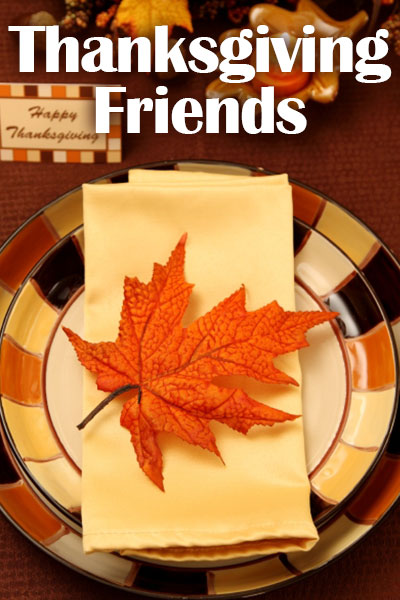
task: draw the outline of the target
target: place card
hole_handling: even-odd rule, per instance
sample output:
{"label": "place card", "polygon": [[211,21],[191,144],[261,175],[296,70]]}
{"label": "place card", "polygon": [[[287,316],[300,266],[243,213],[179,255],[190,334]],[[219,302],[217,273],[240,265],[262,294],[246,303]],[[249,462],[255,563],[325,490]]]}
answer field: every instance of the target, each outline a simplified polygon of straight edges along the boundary
{"label": "place card", "polygon": [[[95,85],[0,83],[0,161],[13,161],[59,163],[117,163],[121,161],[121,113],[110,114],[110,132],[106,134],[95,133]],[[120,92],[112,92],[110,104],[119,105],[121,101]]]}

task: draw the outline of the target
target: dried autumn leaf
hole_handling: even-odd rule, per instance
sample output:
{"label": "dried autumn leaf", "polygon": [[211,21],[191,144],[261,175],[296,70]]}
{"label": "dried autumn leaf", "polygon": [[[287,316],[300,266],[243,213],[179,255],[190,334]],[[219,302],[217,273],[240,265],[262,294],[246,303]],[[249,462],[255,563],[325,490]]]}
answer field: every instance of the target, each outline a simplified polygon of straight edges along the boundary
{"label": "dried autumn leaf", "polygon": [[169,0],[122,0],[114,19],[113,26],[121,29],[133,38],[143,36],[152,39],[154,36],[154,26],[168,25],[170,35],[174,26],[179,26],[191,32],[193,31],[191,16],[188,7],[188,0],[175,0],[172,2]]}
{"label": "dried autumn leaf", "polygon": [[245,289],[241,288],[186,328],[181,325],[182,318],[187,307],[193,286],[184,280],[185,242],[187,236],[183,236],[164,267],[155,263],[151,281],[145,284],[134,278],[125,277],[123,304],[117,342],[92,343],[83,340],[69,329],[65,329],[82,365],[97,375],[97,385],[99,389],[113,393],[106,401],[123,391],[130,390],[130,396],[123,405],[120,424],[129,430],[140,468],[163,490],[162,457],[156,436],[162,432],[172,433],[189,443],[200,446],[220,456],[214,436],[209,426],[210,420],[216,420],[244,434],[254,425],[271,425],[298,417],[253,400],[241,389],[225,388],[212,382],[219,375],[245,375],[266,383],[297,384],[295,380],[275,367],[272,360],[277,356],[307,346],[305,332],[313,326],[334,318],[337,313],[319,311],[305,312],[286,312],[275,302],[249,313],[245,307]]}

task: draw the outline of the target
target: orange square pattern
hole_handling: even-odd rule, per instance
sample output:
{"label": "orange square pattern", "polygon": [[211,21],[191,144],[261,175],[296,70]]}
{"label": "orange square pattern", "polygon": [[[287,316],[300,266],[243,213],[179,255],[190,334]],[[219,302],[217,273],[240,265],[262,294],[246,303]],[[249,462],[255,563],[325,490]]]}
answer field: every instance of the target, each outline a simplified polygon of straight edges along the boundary
{"label": "orange square pattern", "polygon": [[[0,256],[0,281],[4,282],[10,289],[17,290],[24,278],[30,270],[44,254],[48,249],[52,247],[58,238],[48,226],[45,217],[39,216],[22,229],[20,233],[6,246]],[[26,248],[29,248],[29,253],[26,252]]]}
{"label": "orange square pattern", "polygon": [[120,136],[120,126],[116,125],[111,125],[110,127],[110,131],[108,135],[109,138],[119,138]]}
{"label": "orange square pattern", "polygon": [[318,219],[325,204],[325,201],[319,196],[310,190],[308,190],[295,184],[292,184],[293,200],[293,204],[294,216],[306,223],[310,225],[314,225]]}
{"label": "orange square pattern", "polygon": [[58,535],[61,536],[65,530],[62,524],[37,498],[29,489],[25,483],[21,480],[20,484],[7,488],[0,489],[0,501],[5,510],[25,532],[39,542],[43,542]]}
{"label": "orange square pattern", "polygon": [[399,457],[389,455],[385,454],[382,458],[373,473],[354,500],[351,501],[346,511],[349,517],[357,522],[367,524],[372,524],[382,517],[389,506],[394,503],[400,491],[400,461]]}
{"label": "orange square pattern", "polygon": [[55,98],[65,98],[66,96],[66,86],[61,85],[57,86],[55,85],[53,86],[52,87],[52,97]]}
{"label": "orange square pattern", "polygon": [[70,163],[74,163],[81,162],[81,152],[79,151],[67,151],[67,162]]}
{"label": "orange square pattern", "polygon": [[27,159],[27,151],[24,149],[14,149],[13,152],[13,159],[16,161],[26,161]]}
{"label": "orange square pattern", "polygon": [[11,93],[11,86],[9,85],[0,85],[0,97],[10,97]]}
{"label": "orange square pattern", "polygon": [[376,390],[395,385],[395,367],[392,355],[393,350],[391,341],[385,323],[381,323],[367,333],[356,338],[352,338],[345,340],[352,366],[353,378],[353,388],[357,390]]}
{"label": "orange square pattern", "polygon": [[9,338],[5,337],[2,344],[0,369],[1,379],[1,394],[18,403],[29,405],[36,405],[41,404],[43,400],[41,392],[41,377],[42,361],[39,357],[24,351]]}

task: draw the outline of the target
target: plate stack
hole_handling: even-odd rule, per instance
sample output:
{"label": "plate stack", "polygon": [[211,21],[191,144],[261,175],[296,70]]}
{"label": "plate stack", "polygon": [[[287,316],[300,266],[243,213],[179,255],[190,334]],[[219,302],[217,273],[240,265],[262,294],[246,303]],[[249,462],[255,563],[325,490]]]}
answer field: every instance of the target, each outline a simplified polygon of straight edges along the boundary
{"label": "plate stack", "polygon": [[[19,228],[0,250],[0,333],[1,373],[0,504],[5,515],[33,542],[63,563],[84,574],[135,593],[174,599],[265,593],[269,589],[294,582],[324,566],[359,542],[390,511],[400,494],[400,418],[398,414],[398,364],[396,346],[400,347],[400,265],[387,247],[358,219],[332,200],[302,184],[292,181],[294,208],[294,239],[297,310],[327,309],[341,313],[335,323],[327,323],[309,333],[310,347],[301,351],[307,464],[312,492],[310,506],[321,538],[312,550],[228,562],[178,563],[146,560],[106,553],[83,554],[81,535],[81,440],[76,425],[81,419],[82,375],[61,327],[66,326],[80,333],[83,327],[84,263],[82,192],[80,187],[50,203]],[[255,176],[271,174],[262,169],[226,163],[190,162],[168,162],[145,165],[140,168],[188,170]],[[128,170],[99,179],[97,183],[120,183],[128,180]]]}

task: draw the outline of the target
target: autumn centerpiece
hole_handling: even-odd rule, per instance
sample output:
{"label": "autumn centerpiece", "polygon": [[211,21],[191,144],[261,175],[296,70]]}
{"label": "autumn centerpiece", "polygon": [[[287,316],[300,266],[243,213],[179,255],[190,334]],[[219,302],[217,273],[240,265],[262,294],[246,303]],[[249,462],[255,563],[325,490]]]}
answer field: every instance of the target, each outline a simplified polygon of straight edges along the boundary
{"label": "autumn centerpiece", "polygon": [[[290,72],[283,72],[272,57],[270,72],[258,72],[252,81],[248,83],[238,82],[222,82],[217,78],[208,85],[206,92],[207,98],[218,98],[237,97],[242,103],[250,98],[259,98],[261,86],[274,86],[276,99],[281,99],[286,97],[298,98],[304,102],[310,99],[322,103],[332,102],[336,98],[339,87],[339,81],[338,54],[335,53],[332,72],[325,72],[318,69],[313,73],[302,73],[301,68],[301,58],[299,54]],[[311,0],[299,0],[294,11],[277,6],[272,3],[262,3],[252,6],[249,12],[249,26],[255,33],[259,26],[267,26],[272,37],[282,37],[291,55],[299,39],[307,36],[302,28],[306,25],[313,25],[313,34],[316,39],[331,36],[335,39],[342,37],[348,37],[352,38],[364,27],[368,20],[368,15],[363,9],[349,19],[341,21],[332,18],[317,4]],[[219,41],[240,35],[241,30],[236,28],[225,31],[220,37]]]}
{"label": "autumn centerpiece", "polygon": [[[185,329],[180,323],[186,310],[193,286],[184,280],[185,235],[180,240],[166,265],[155,264],[152,279],[147,285],[136,278],[125,277],[124,298],[117,342],[89,343],[68,329],[65,330],[76,351],[81,363],[97,376],[97,388],[111,393],[100,408],[120,394],[126,394],[121,416],[121,425],[129,430],[140,467],[159,488],[163,489],[162,454],[157,442],[157,435],[162,432],[172,433],[187,442],[211,451],[223,460],[209,425],[211,420],[216,420],[243,434],[256,424],[268,426],[288,420],[294,420],[296,416],[255,401],[241,389],[225,388],[212,382],[215,377],[223,375],[245,375],[266,383],[298,384],[295,380],[275,367],[272,360],[280,354],[287,353],[308,345],[304,335],[308,328],[334,318],[338,313],[317,311],[313,312],[285,312],[276,301],[249,313],[245,307],[245,290],[243,286]],[[83,423],[84,426],[99,410],[95,410]]]}

